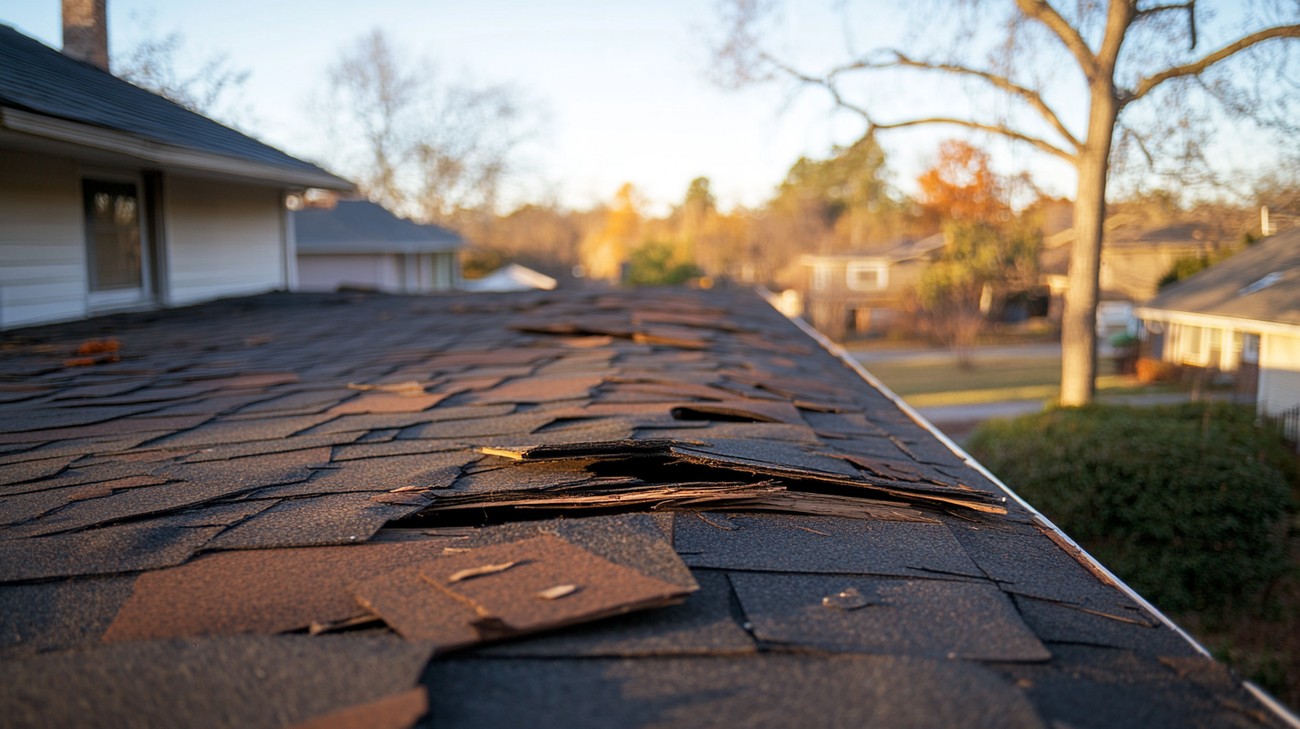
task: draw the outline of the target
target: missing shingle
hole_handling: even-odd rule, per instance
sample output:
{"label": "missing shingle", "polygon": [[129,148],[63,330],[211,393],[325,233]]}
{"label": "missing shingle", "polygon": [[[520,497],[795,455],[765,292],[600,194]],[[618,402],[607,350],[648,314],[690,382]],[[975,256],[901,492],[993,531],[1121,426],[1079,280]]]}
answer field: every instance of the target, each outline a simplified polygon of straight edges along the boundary
{"label": "missing shingle", "polygon": [[781,421],[753,412],[734,408],[714,407],[703,404],[682,406],[672,408],[671,414],[674,419],[685,421],[731,422],[750,423],[773,423]]}

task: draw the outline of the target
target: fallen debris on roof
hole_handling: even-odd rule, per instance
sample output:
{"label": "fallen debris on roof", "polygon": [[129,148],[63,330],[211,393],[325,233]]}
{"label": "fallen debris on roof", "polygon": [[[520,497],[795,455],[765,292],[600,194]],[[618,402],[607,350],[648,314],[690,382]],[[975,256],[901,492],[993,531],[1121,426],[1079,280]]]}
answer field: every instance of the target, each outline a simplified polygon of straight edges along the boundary
{"label": "fallen debris on roof", "polygon": [[[93,716],[104,724],[301,727],[712,725],[1281,726],[1283,721],[1184,636],[842,362],[749,292],[530,292],[497,296],[274,295],[13,332],[0,341],[0,671],[0,713],[14,726],[68,726]],[[115,360],[67,368],[68,353],[88,341],[116,341]]]}

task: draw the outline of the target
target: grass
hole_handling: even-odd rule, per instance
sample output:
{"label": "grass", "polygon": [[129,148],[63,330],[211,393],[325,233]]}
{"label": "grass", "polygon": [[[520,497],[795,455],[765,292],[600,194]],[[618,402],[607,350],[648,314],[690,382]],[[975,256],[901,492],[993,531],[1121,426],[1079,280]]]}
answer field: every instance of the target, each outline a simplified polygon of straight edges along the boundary
{"label": "grass", "polygon": [[[1058,386],[1060,374],[1060,359],[1055,357],[1013,358],[985,358],[977,356],[975,367],[968,369],[961,369],[954,360],[946,357],[936,362],[880,361],[868,363],[867,368],[898,394],[910,400],[909,396],[950,392],[956,390],[971,391],[1012,390]],[[1021,397],[1003,399],[1033,399],[1041,396],[1031,392]]]}
{"label": "grass", "polygon": [[[954,360],[946,357],[936,361],[929,359],[920,362],[902,361],[874,361],[866,365],[871,372],[914,407],[929,407],[976,404],[1011,401],[1054,400],[1059,393],[1060,357],[980,357],[977,352],[974,368],[960,368]],[[1101,361],[1097,387],[1102,400],[1108,396],[1166,391],[1167,387],[1138,386],[1130,376],[1114,374],[1113,362]]]}

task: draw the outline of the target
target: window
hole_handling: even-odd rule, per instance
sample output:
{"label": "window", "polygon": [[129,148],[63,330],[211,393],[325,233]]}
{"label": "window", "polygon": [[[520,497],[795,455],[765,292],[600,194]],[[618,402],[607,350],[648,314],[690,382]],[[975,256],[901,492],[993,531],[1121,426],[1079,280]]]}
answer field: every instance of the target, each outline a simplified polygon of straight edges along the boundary
{"label": "window", "polygon": [[830,288],[831,271],[829,265],[818,263],[813,266],[812,273],[812,289],[815,291],[825,291]]}
{"label": "window", "polygon": [[144,266],[141,230],[140,197],[135,183],[88,180],[83,181],[89,287],[92,292],[140,291],[144,284]]}
{"label": "window", "polygon": [[1242,333],[1242,342],[1241,361],[1246,364],[1256,365],[1259,363],[1260,343],[1260,335],[1255,333]]}
{"label": "window", "polygon": [[1179,337],[1183,363],[1202,367],[1206,361],[1204,349],[1205,340],[1203,328],[1198,326],[1184,325],[1180,328]]}
{"label": "window", "polygon": [[888,269],[886,264],[882,262],[854,262],[847,265],[847,285],[849,289],[857,291],[879,291],[888,287]]}

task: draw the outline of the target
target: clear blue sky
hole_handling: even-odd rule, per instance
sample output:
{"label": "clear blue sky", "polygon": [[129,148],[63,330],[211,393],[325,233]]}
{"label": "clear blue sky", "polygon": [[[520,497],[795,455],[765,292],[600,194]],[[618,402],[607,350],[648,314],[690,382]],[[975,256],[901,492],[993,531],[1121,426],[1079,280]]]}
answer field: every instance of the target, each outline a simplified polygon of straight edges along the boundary
{"label": "clear blue sky", "polygon": [[[788,86],[770,85],[737,92],[722,91],[707,82],[708,38],[719,25],[712,0],[362,0],[316,0],[299,4],[261,0],[109,0],[110,50],[131,47],[145,34],[182,33],[186,57],[196,62],[222,51],[234,66],[250,70],[243,101],[250,112],[243,125],[265,141],[302,156],[319,160],[329,145],[309,112],[308,97],[325,86],[325,70],[345,46],[373,28],[380,28],[412,55],[435,61],[444,77],[515,85],[549,112],[544,135],[527,153],[529,186],[516,195],[558,201],[578,209],[609,198],[627,180],[659,206],[681,200],[691,178],[709,176],[723,205],[762,203],[800,155],[824,156],[834,143],[847,144],[862,132],[861,122],[846,113],[833,114],[827,97],[812,90],[790,99]],[[812,0],[783,16],[775,40],[812,70],[845,57],[845,38],[835,2]],[[894,132],[882,137],[898,185],[906,189],[932,159],[940,140],[955,135],[951,128]],[[0,20],[53,46],[61,45],[60,0],[0,0]],[[876,1],[855,5],[855,36],[862,46],[905,43],[907,33],[893,3]],[[997,165],[1006,173],[1029,167],[1050,192],[1069,195],[1072,175],[1067,167],[1024,149],[996,143],[990,147]],[[900,105],[936,102],[959,105],[961,93],[930,86],[892,92]],[[880,116],[908,109],[897,105]]]}

